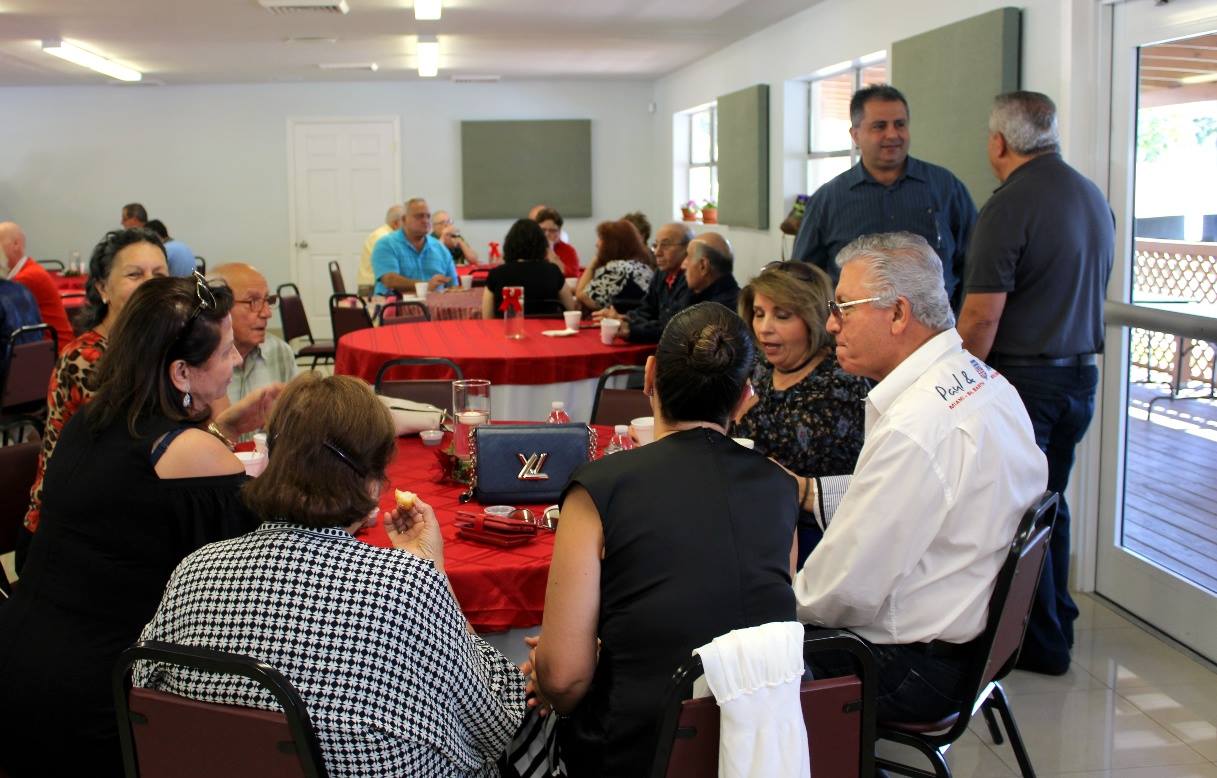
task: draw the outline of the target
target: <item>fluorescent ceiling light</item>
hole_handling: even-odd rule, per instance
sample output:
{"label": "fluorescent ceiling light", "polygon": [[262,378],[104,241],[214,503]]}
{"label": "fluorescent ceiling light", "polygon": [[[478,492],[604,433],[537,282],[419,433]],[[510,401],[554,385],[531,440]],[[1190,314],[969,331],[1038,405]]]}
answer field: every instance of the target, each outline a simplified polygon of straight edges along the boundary
{"label": "fluorescent ceiling light", "polygon": [[439,44],[436,36],[418,36],[417,43],[417,57],[418,73],[420,77],[437,77],[439,66]]}
{"label": "fluorescent ceiling light", "polygon": [[417,21],[436,21],[441,19],[442,9],[441,4],[441,0],[415,0],[414,5],[414,16]]}
{"label": "fluorescent ceiling light", "polygon": [[121,81],[133,82],[142,80],[142,75],[139,71],[122,65],[66,42],[58,40],[45,40],[42,44],[43,51],[64,60]]}
{"label": "fluorescent ceiling light", "polygon": [[1187,85],[1207,83],[1217,81],[1217,72],[1207,73],[1194,75],[1181,78],[1179,83]]}
{"label": "fluorescent ceiling light", "polygon": [[355,62],[353,63],[319,63],[318,67],[323,70],[368,70],[374,72],[378,71],[378,64],[375,62]]}

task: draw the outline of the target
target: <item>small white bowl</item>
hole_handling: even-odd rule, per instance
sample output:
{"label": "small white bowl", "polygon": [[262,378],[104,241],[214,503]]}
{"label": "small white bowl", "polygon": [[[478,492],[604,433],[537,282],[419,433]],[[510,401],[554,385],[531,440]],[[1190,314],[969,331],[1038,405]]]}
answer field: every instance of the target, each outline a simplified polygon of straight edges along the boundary
{"label": "small white bowl", "polygon": [[485,514],[502,517],[506,517],[516,509],[512,506],[506,505],[493,505],[485,507],[483,511]]}
{"label": "small white bowl", "polygon": [[419,436],[424,445],[431,447],[439,445],[443,439],[444,431],[438,430],[423,430],[419,432]]}

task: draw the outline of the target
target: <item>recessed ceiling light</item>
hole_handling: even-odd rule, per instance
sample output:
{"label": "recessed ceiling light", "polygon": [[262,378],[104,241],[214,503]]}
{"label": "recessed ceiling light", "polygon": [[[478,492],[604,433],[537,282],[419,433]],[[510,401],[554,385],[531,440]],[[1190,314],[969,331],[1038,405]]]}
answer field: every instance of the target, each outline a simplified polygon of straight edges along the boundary
{"label": "recessed ceiling light", "polygon": [[441,0],[415,0],[414,5],[414,13],[416,21],[436,21],[441,19],[442,9],[441,4]]}
{"label": "recessed ceiling light", "polygon": [[89,69],[118,80],[131,82],[138,81],[142,78],[142,74],[138,71],[83,49],[73,44],[59,40],[45,40],[42,44],[43,51],[58,58]]}
{"label": "recessed ceiling light", "polygon": [[431,35],[427,36],[418,36],[417,43],[417,63],[419,76],[425,78],[437,76],[439,67],[439,45],[436,36]]}

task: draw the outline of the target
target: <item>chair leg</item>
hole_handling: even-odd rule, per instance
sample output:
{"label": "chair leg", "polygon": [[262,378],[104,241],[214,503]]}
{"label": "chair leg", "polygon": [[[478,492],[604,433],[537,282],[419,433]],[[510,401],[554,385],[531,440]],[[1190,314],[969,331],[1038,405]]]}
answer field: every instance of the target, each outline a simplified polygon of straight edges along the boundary
{"label": "chair leg", "polygon": [[1006,696],[1000,684],[995,684],[989,700],[996,707],[1001,716],[1004,727],[1017,761],[1023,778],[1035,778],[1035,773],[1011,710]]}
{"label": "chair leg", "polygon": [[1001,730],[997,723],[995,715],[992,708],[992,703],[987,699],[982,706],[982,712],[990,734],[994,744],[999,745],[1003,744],[1004,740]]}

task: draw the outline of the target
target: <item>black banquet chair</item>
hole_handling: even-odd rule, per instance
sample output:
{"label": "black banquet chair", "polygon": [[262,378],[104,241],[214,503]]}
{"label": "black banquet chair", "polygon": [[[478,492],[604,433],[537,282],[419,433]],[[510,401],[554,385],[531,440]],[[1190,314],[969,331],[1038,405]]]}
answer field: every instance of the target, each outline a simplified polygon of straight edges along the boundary
{"label": "black banquet chair", "polygon": [[[269,665],[246,656],[155,641],[139,641],[120,655],[111,679],[125,773],[128,778],[258,778],[276,776],[310,778],[327,776],[319,742],[302,698],[286,677]],[[275,711],[199,701],[170,693],[130,686],[131,665],[138,659],[175,665],[210,673],[244,676],[272,694],[283,710]]]}
{"label": "black banquet chair", "polygon": [[[597,383],[590,424],[610,426],[629,423],[632,419],[651,415],[650,401],[642,391],[644,367],[627,365],[615,365],[607,369],[600,377]],[[609,388],[607,383],[616,376],[626,376],[626,388]]]}
{"label": "black banquet chair", "polygon": [[[444,358],[397,358],[385,361],[378,370],[374,382],[374,389],[377,394],[411,401],[431,404],[448,412],[452,413],[452,398],[451,381],[464,379],[463,371],[454,361]],[[435,379],[391,379],[387,376],[394,368],[402,366],[431,366],[451,372],[451,378]]]}
{"label": "black banquet chair", "polygon": [[1023,778],[1034,778],[1035,774],[1008,701],[1000,682],[1013,669],[1018,656],[1043,566],[1060,498],[1055,492],[1045,492],[1023,515],[990,597],[986,628],[977,641],[978,651],[965,671],[971,689],[975,689],[974,701],[941,721],[908,723],[878,722],[876,738],[910,746],[925,756],[933,767],[933,773],[877,756],[876,765],[896,774],[932,778],[950,778],[951,772],[945,760],[945,752],[968,728],[971,719],[980,709],[995,744],[1004,742],[994,714],[1000,715]]}
{"label": "black banquet chair", "polygon": [[299,338],[307,339],[307,343],[295,349],[296,361],[312,358],[311,368],[315,368],[318,363],[332,363],[335,358],[335,349],[334,342],[329,340],[314,340],[308,319],[298,287],[293,283],[286,283],[277,287],[276,293],[280,300],[279,306],[280,318],[284,339],[290,343]]}

